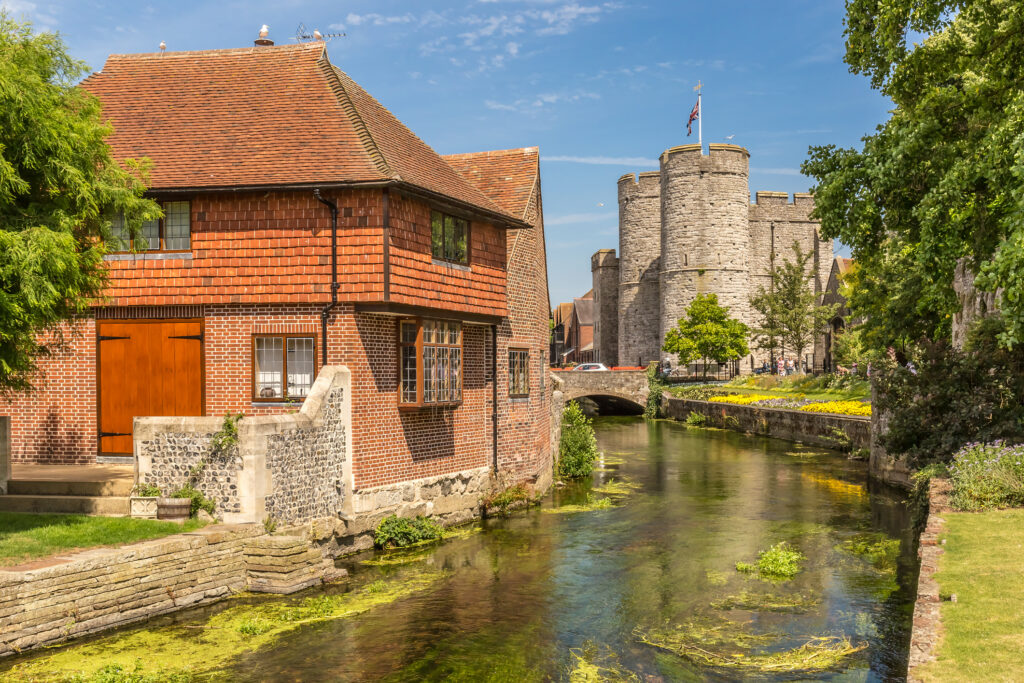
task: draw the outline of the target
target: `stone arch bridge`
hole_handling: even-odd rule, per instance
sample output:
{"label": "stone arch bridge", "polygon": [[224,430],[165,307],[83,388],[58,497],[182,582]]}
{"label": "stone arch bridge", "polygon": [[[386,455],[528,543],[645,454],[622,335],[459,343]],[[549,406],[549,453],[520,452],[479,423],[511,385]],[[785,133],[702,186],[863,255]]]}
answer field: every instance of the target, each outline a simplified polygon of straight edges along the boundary
{"label": "stone arch bridge", "polygon": [[562,393],[565,402],[579,398],[588,398],[597,403],[601,414],[637,414],[643,412],[648,396],[647,370],[583,371],[552,370],[552,374],[560,381],[558,388]]}

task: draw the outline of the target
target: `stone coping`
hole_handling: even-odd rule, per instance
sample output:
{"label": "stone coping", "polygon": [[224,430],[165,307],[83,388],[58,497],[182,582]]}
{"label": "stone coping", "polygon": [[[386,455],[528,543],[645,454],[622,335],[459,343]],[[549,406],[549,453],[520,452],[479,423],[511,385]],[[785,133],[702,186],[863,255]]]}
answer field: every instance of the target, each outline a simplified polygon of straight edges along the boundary
{"label": "stone coping", "polygon": [[945,521],[942,515],[952,510],[949,503],[951,484],[948,479],[934,478],[929,481],[928,500],[928,512],[925,525],[919,537],[918,553],[920,566],[909,650],[908,681],[920,681],[914,674],[915,670],[935,659],[941,628],[940,594],[939,585],[934,576],[938,569],[939,559],[944,552],[939,539],[945,528]]}
{"label": "stone coping", "polygon": [[232,538],[246,538],[266,534],[263,524],[216,524],[191,531],[139,541],[118,546],[100,546],[73,550],[26,562],[17,566],[0,567],[0,588],[46,577],[55,577],[80,572],[85,564],[91,567],[105,567],[122,562],[162,554],[171,546],[185,549],[197,544],[216,544]]}

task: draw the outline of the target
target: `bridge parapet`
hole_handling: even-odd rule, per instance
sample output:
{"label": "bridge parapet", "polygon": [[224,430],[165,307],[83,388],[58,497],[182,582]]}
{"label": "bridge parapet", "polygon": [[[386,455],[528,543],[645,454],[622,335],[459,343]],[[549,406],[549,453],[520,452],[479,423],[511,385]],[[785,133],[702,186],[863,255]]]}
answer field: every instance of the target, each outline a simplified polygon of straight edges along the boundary
{"label": "bridge parapet", "polygon": [[642,408],[647,404],[648,388],[646,370],[582,371],[560,370],[551,371],[563,384],[559,387],[567,401],[583,397],[596,397],[605,396],[619,398],[633,403]]}

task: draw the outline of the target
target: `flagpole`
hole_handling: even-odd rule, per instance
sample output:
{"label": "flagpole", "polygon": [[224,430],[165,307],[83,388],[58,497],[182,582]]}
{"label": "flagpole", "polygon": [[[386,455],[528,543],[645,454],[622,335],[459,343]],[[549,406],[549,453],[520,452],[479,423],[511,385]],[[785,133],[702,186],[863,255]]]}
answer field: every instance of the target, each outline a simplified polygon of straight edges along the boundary
{"label": "flagpole", "polygon": [[698,141],[701,148],[701,154],[703,154],[702,135],[702,121],[703,117],[702,98],[702,92],[698,89]]}

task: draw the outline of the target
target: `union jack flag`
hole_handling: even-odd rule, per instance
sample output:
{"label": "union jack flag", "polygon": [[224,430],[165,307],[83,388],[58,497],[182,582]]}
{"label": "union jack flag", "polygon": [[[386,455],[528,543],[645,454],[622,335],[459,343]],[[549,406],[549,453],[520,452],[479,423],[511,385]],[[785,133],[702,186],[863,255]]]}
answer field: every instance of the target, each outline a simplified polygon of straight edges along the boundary
{"label": "union jack flag", "polygon": [[695,104],[689,116],[689,119],[687,125],[687,136],[690,136],[692,133],[692,123],[699,118],[700,114],[700,100],[698,97],[698,101]]}

